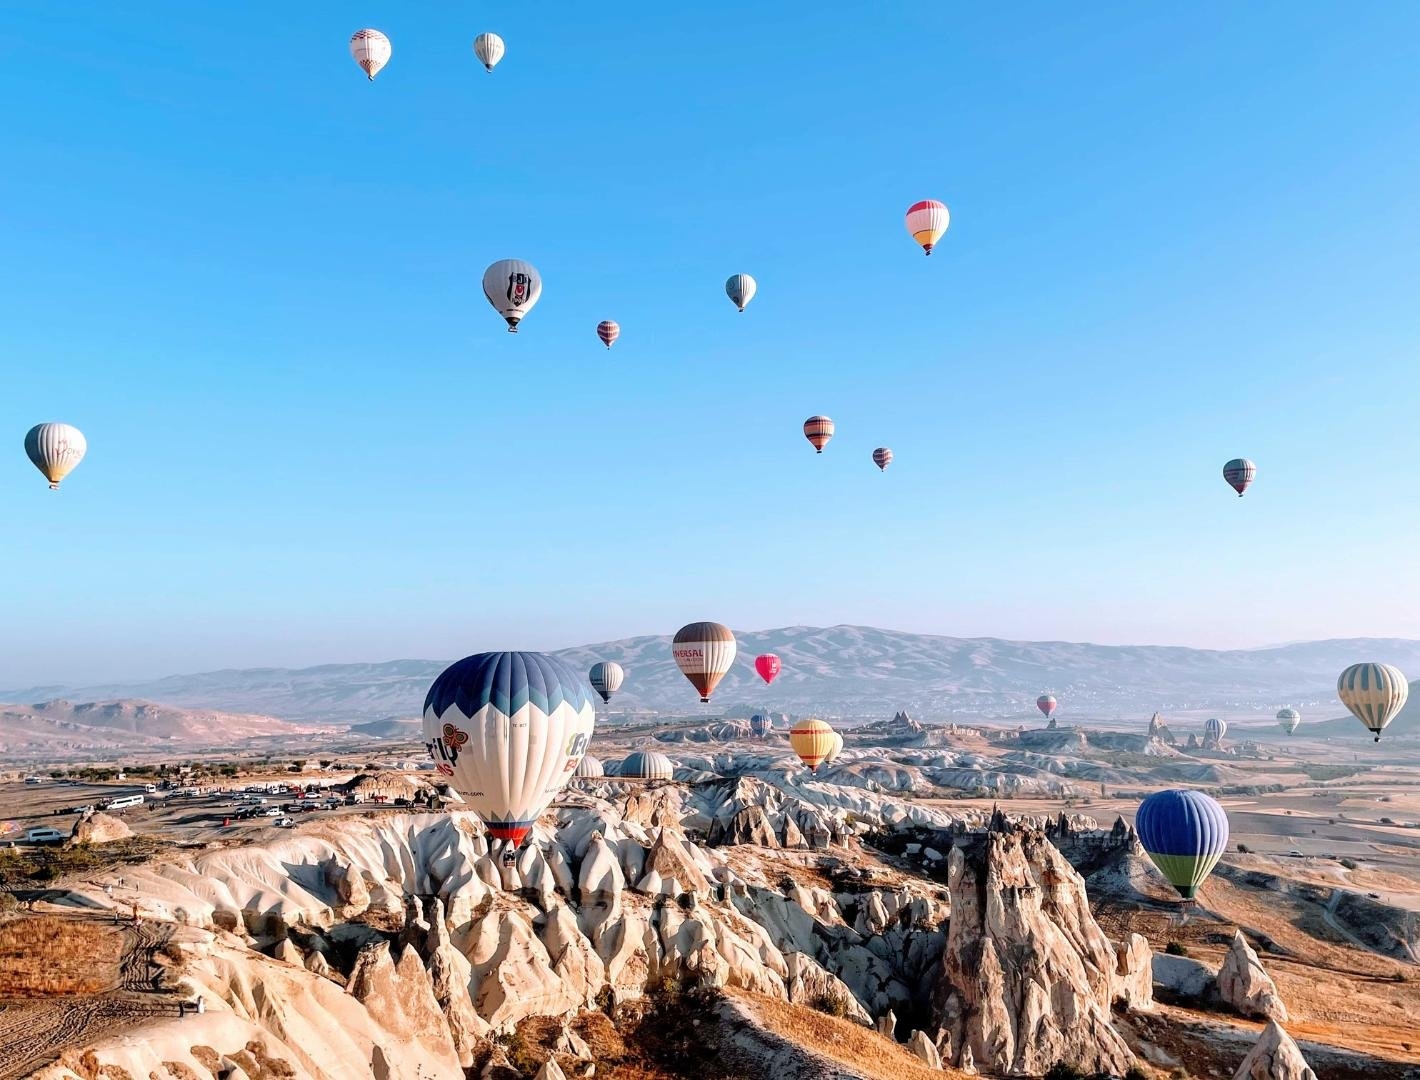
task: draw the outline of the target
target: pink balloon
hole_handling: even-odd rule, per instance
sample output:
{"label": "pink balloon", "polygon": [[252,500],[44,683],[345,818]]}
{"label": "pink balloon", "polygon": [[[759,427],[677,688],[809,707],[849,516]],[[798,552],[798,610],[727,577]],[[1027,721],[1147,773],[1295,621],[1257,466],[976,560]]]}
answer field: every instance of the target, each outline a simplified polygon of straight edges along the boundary
{"label": "pink balloon", "polygon": [[762,654],[755,658],[755,668],[758,673],[767,684],[772,682],[779,674],[782,669],[782,664],[778,656],[774,654]]}

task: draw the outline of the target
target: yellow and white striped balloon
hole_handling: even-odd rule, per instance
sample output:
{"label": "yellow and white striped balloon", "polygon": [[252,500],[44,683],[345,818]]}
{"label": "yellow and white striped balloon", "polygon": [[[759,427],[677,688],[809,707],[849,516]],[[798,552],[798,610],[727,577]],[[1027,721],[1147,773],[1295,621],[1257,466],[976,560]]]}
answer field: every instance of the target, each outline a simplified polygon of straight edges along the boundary
{"label": "yellow and white striped balloon", "polygon": [[1343,704],[1375,735],[1375,741],[1379,741],[1381,732],[1407,703],[1409,688],[1405,675],[1394,666],[1376,663],[1361,663],[1347,667],[1338,680],[1338,695]]}

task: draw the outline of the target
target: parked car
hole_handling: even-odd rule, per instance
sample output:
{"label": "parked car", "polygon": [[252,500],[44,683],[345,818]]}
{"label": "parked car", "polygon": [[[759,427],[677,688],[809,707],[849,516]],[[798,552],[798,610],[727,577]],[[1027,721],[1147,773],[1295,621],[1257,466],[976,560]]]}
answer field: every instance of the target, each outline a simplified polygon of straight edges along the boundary
{"label": "parked car", "polygon": [[279,817],[283,816],[283,811],[277,807],[273,807],[261,811],[261,815],[268,817]]}
{"label": "parked car", "polygon": [[1296,849],[1292,849],[1287,853],[1293,857],[1304,857],[1304,853],[1300,850]]}
{"label": "parked car", "polygon": [[277,819],[274,824],[279,828],[291,828],[295,826],[295,822],[293,818],[286,816]]}

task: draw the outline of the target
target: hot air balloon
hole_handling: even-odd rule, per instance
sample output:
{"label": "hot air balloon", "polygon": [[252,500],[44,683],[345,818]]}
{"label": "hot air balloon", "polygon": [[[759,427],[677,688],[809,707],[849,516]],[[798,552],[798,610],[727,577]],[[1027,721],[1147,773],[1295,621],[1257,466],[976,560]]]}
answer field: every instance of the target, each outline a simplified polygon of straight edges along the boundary
{"label": "hot air balloon", "polygon": [[1292,735],[1298,727],[1301,721],[1301,716],[1298,710],[1286,706],[1276,714],[1276,718],[1282,728],[1288,735]]}
{"label": "hot air balloon", "polygon": [[890,448],[880,447],[874,450],[872,454],[872,459],[882,472],[890,465],[893,459],[893,452]]}
{"label": "hot air balloon", "polygon": [[823,764],[832,764],[840,755],[844,747],[844,741],[842,735],[836,731],[831,732],[831,744],[828,753],[824,756]]}
{"label": "hot air balloon", "polygon": [[833,747],[833,729],[821,719],[807,718],[794,723],[789,735],[791,747],[812,773],[822,764]]}
{"label": "hot air balloon", "polygon": [[505,54],[505,43],[499,35],[485,32],[478,35],[475,39],[473,45],[474,54],[490,74]]}
{"label": "hot air balloon", "polygon": [[425,743],[439,770],[485,823],[491,838],[514,848],[521,843],[540,814],[564,787],[588,748],[594,725],[594,706],[583,681],[566,663],[544,654],[531,652],[487,652],[470,656],[449,666],[433,683],[424,702]]}
{"label": "hot air balloon", "polygon": [[803,423],[803,431],[805,436],[815,448],[817,453],[822,453],[823,447],[834,437],[835,425],[831,418],[821,415],[814,415]]}
{"label": "hot air balloon", "polygon": [[1221,805],[1208,795],[1187,788],[1156,792],[1145,799],[1136,814],[1135,825],[1140,842],[1153,862],[1186,901],[1194,899],[1197,890],[1213,869],[1226,849],[1229,833],[1227,816]]}
{"label": "hot air balloon", "polygon": [[1363,663],[1349,666],[1338,679],[1338,695],[1343,704],[1375,735],[1375,742],[1379,741],[1381,732],[1401,710],[1408,698],[1408,683],[1403,673],[1393,666],[1375,663]]}
{"label": "hot air balloon", "polygon": [[708,703],[715,688],[734,662],[737,651],[737,644],[731,631],[723,625],[715,622],[695,622],[682,627],[673,638],[672,652],[677,666],[700,694],[702,703]]}
{"label": "hot air balloon", "polygon": [[29,459],[48,478],[50,490],[57,490],[62,480],[82,461],[87,449],[86,439],[76,427],[62,423],[46,422],[35,426],[25,435],[24,446]]}
{"label": "hot air balloon", "polygon": [[1220,746],[1228,726],[1226,722],[1217,718],[1210,718],[1205,722],[1204,739],[1205,745]]}
{"label": "hot air balloon", "polygon": [[752,716],[750,721],[752,734],[757,738],[764,738],[773,728],[773,720],[769,715],[756,713]]}
{"label": "hot air balloon", "polygon": [[942,202],[935,200],[924,200],[911,205],[906,214],[905,222],[908,233],[924,248],[925,254],[930,255],[936,243],[947,230],[950,218],[949,210]]}
{"label": "hot air balloon", "polygon": [[582,757],[573,773],[574,778],[581,779],[589,779],[600,778],[605,775],[605,769],[600,759],[592,755],[588,754]]}
{"label": "hot air balloon", "polygon": [[1036,704],[1038,709],[1048,718],[1058,709],[1058,701],[1051,695],[1047,694],[1043,694],[1038,697]]}
{"label": "hot air balloon", "polygon": [[666,755],[652,751],[636,751],[627,756],[622,763],[618,775],[623,778],[654,780],[672,780],[674,775],[675,764]]}
{"label": "hot air balloon", "polygon": [[757,284],[754,278],[747,274],[733,274],[726,282],[725,289],[728,296],[735,304],[742,313],[753,298],[757,291]]}
{"label": "hot air balloon", "polygon": [[609,702],[610,698],[620,687],[624,680],[624,670],[620,665],[614,662],[598,662],[591,667],[589,674],[589,680],[594,690],[601,696],[604,703]]}
{"label": "hot air balloon", "polygon": [[508,323],[509,332],[516,333],[519,322],[538,302],[542,289],[541,277],[531,264],[515,259],[506,259],[493,263],[485,272],[482,283],[485,295],[493,307]]}
{"label": "hot air balloon", "polygon": [[596,328],[597,335],[609,351],[619,336],[620,332],[619,324],[611,320],[603,320]]}
{"label": "hot air balloon", "polygon": [[1252,483],[1256,475],[1256,466],[1251,460],[1239,458],[1228,461],[1223,468],[1223,476],[1225,480],[1241,497]]}
{"label": "hot air balloon", "polygon": [[782,664],[777,654],[767,653],[756,657],[754,664],[756,671],[766,684],[772,683],[782,670]]}
{"label": "hot air balloon", "polygon": [[369,80],[373,81],[380,71],[388,62],[392,54],[392,46],[387,36],[378,30],[366,28],[356,31],[350,40],[350,51],[353,58],[366,74]]}

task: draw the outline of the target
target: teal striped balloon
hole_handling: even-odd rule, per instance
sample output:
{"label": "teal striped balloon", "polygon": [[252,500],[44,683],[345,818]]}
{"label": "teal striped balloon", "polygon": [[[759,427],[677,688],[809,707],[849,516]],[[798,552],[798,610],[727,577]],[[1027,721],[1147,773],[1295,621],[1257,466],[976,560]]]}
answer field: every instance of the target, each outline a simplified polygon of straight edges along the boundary
{"label": "teal striped balloon", "polygon": [[1409,688],[1405,675],[1394,666],[1376,663],[1360,663],[1347,668],[1338,679],[1337,692],[1341,702],[1375,735],[1375,741],[1379,741],[1381,732],[1407,703]]}

